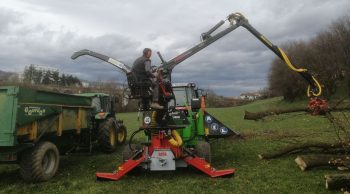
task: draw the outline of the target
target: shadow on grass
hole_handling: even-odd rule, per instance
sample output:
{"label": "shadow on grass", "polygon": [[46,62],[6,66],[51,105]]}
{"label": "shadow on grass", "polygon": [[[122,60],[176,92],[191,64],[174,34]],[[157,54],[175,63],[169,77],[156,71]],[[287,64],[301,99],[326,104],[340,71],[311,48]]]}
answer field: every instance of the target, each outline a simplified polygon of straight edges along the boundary
{"label": "shadow on grass", "polygon": [[[92,153],[80,153],[68,155],[60,155],[60,162],[58,170],[56,174],[49,182],[54,182],[66,179],[66,174],[70,174],[76,177],[79,173],[80,176],[85,176],[86,171],[81,175],[82,168],[89,166],[94,166],[98,167],[100,165],[102,166],[111,161],[111,157],[115,158],[115,155],[120,153],[122,148],[117,148],[116,152],[110,154],[106,154],[95,148]],[[20,172],[20,168],[18,164],[7,164],[1,166],[0,171],[0,185],[13,185],[21,183],[27,183],[21,179]],[[95,174],[92,172],[90,173],[93,175]]]}
{"label": "shadow on grass", "polygon": [[22,180],[20,178],[19,172],[20,174],[18,166],[17,169],[15,164],[12,165],[6,165],[7,167],[11,169],[8,169],[5,171],[0,172],[0,183],[5,185],[14,184],[18,183],[18,180]]}

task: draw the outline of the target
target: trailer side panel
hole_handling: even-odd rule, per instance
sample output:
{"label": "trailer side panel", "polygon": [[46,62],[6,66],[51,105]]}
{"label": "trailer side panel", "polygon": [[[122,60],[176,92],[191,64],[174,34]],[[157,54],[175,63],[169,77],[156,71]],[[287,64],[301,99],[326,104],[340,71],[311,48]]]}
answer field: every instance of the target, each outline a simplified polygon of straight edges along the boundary
{"label": "trailer side panel", "polygon": [[15,129],[15,125],[17,108],[17,99],[16,95],[18,91],[18,87],[4,87],[0,88],[0,146],[13,146],[15,143],[15,135],[14,133]]}

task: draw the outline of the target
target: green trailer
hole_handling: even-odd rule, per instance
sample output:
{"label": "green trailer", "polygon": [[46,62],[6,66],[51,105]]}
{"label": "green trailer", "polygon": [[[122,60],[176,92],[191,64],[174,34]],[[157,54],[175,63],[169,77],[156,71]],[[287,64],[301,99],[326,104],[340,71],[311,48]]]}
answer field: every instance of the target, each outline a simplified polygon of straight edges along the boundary
{"label": "green trailer", "polygon": [[86,149],[89,152],[97,144],[102,151],[110,153],[115,151],[117,145],[125,143],[126,135],[126,129],[122,121],[116,120],[114,107],[116,102],[115,98],[103,93],[93,93],[74,95],[64,94],[38,90],[15,86],[0,87],[0,163],[14,163],[20,165],[20,174],[25,181],[36,182],[46,181],[53,177],[57,171],[59,164],[59,155]]}

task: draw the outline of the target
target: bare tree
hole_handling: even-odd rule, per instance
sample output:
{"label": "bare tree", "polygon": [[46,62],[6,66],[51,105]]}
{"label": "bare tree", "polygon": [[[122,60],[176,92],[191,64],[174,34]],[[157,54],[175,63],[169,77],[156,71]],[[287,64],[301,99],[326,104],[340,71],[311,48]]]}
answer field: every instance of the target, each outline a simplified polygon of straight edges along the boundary
{"label": "bare tree", "polygon": [[[341,18],[332,24],[329,29],[319,33],[312,39],[308,42],[296,41],[285,44],[283,47],[286,51],[295,65],[309,69],[319,80],[323,84],[324,96],[329,97],[336,93],[338,88],[346,85],[350,86],[350,20],[348,16]],[[306,84],[299,75],[286,68],[282,61],[280,59],[276,58],[272,63],[269,76],[269,87],[272,95],[282,95],[286,99],[291,101],[300,96],[304,96]]]}

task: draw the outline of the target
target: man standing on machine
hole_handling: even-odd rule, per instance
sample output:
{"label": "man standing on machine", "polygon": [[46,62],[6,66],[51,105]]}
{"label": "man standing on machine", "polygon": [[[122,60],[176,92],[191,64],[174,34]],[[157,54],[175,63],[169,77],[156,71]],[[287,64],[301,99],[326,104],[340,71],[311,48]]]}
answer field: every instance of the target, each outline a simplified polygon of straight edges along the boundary
{"label": "man standing on machine", "polygon": [[133,64],[132,71],[136,77],[138,81],[138,82],[142,82],[144,80],[150,79],[152,82],[152,102],[150,107],[156,109],[161,109],[165,108],[158,103],[159,95],[159,85],[158,81],[156,77],[152,72],[151,67],[151,62],[150,58],[152,54],[152,50],[150,48],[146,48],[143,50],[143,54],[141,57],[137,58]]}

